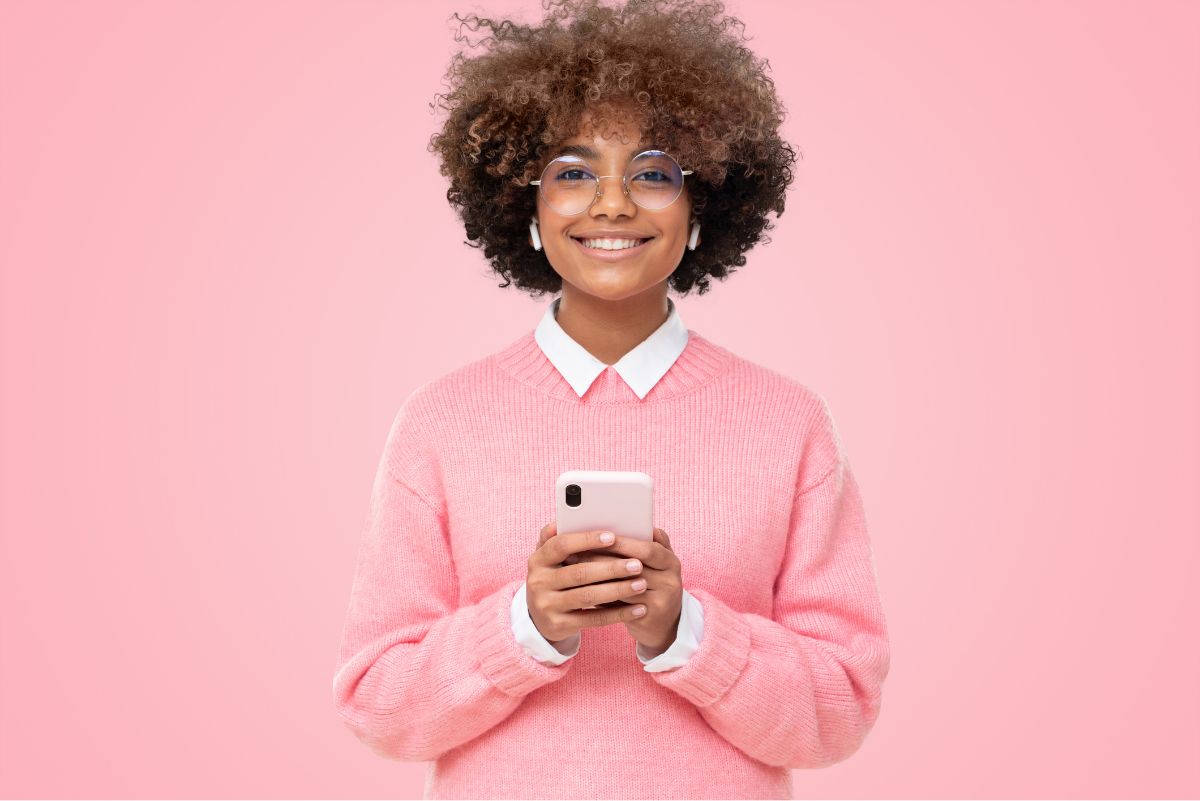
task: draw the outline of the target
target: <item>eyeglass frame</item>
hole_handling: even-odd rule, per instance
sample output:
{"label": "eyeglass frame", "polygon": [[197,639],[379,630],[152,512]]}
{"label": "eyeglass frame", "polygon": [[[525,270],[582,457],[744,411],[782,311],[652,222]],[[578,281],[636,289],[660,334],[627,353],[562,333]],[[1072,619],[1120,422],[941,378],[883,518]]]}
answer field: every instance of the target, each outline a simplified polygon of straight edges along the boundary
{"label": "eyeglass frame", "polygon": [[[679,193],[668,203],[660,207],[652,209],[643,206],[633,199],[630,194],[627,178],[628,164],[625,172],[619,175],[595,176],[596,184],[596,194],[588,204],[578,212],[571,214],[565,214],[554,208],[555,212],[563,216],[576,216],[589,210],[596,200],[602,198],[602,186],[600,182],[602,178],[621,177],[623,192],[626,197],[637,206],[648,211],[658,211],[666,208],[673,204],[681,194],[687,182],[681,183]],[[629,164],[647,153],[660,153],[671,159],[680,168],[682,177],[693,174],[694,170],[684,170],[675,158],[665,151],[652,148],[641,152],[630,158]],[[551,160],[543,169],[538,179],[529,181],[531,186],[537,186],[541,196],[542,177],[551,165],[569,155],[561,155]]]}

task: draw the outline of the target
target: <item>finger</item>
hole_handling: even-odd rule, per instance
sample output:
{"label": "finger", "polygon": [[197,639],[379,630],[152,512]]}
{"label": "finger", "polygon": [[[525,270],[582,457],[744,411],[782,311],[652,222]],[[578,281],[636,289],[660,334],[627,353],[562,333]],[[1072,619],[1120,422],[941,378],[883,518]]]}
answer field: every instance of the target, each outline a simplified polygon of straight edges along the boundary
{"label": "finger", "polygon": [[654,540],[673,552],[673,548],[671,545],[669,537],[663,529],[655,527],[654,532]]}
{"label": "finger", "polygon": [[557,533],[556,521],[552,521],[543,526],[539,534],[538,544],[537,547],[540,548],[549,538]]}
{"label": "finger", "polygon": [[579,628],[601,627],[616,623],[631,622],[641,620],[645,615],[640,616],[633,614],[636,608],[645,608],[645,604],[625,604],[627,605],[609,607],[592,610],[581,610],[564,613],[573,619],[575,625]]}
{"label": "finger", "polygon": [[625,558],[615,554],[604,555],[603,553],[595,551],[586,551],[578,554],[573,554],[564,562],[567,564],[572,564],[580,562],[591,562],[600,561],[613,558]]}
{"label": "finger", "polygon": [[659,542],[618,535],[614,543],[605,547],[616,555],[637,558],[647,567],[655,569],[666,569],[670,567],[674,558],[673,553]]}
{"label": "finger", "polygon": [[[626,580],[587,585],[562,591],[564,604],[568,610],[580,610],[620,601],[636,602],[639,597],[646,595],[645,580],[634,576]],[[643,585],[641,589],[634,589],[633,584],[640,580]]]}
{"label": "finger", "polygon": [[562,601],[566,612],[585,612],[589,609],[623,609],[639,603],[645,604],[646,589],[636,590],[631,588],[632,580],[628,582],[613,582],[606,584],[590,584],[574,590],[564,590]]}
{"label": "finger", "polygon": [[592,550],[588,550],[572,556],[568,558],[567,563],[586,562],[608,562],[616,559],[621,560],[630,558],[621,554],[613,552]]}
{"label": "finger", "polygon": [[597,548],[611,548],[612,544],[601,541],[602,530],[566,533],[551,537],[537,552],[540,556],[542,563],[546,565],[559,565],[570,555]]}
{"label": "finger", "polygon": [[574,564],[570,562],[571,556],[554,573],[550,580],[552,588],[561,590],[636,579],[642,575],[643,566],[640,560],[621,556],[596,558],[582,553]]}
{"label": "finger", "polygon": [[562,563],[566,565],[575,564],[581,562],[592,562],[615,558],[626,558],[616,554],[607,554],[606,556],[604,551],[589,550],[576,554],[572,554]]}

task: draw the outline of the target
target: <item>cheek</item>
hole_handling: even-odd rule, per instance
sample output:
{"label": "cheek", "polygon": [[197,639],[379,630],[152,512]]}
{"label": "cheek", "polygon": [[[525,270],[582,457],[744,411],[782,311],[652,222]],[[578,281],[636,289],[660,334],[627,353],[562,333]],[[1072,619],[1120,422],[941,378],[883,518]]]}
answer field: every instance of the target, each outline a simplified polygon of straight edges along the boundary
{"label": "cheek", "polygon": [[689,216],[686,206],[682,206],[681,209],[661,219],[658,224],[660,229],[664,232],[664,237],[673,241],[686,241],[690,233]]}
{"label": "cheek", "polygon": [[564,231],[564,227],[552,219],[539,224],[540,234],[544,248],[550,252],[564,255],[569,253],[568,246],[572,245]]}
{"label": "cheek", "polygon": [[567,218],[564,218],[553,210],[546,206],[539,198],[537,206],[537,218],[539,222],[539,228],[542,233],[549,236],[560,234],[568,222]]}

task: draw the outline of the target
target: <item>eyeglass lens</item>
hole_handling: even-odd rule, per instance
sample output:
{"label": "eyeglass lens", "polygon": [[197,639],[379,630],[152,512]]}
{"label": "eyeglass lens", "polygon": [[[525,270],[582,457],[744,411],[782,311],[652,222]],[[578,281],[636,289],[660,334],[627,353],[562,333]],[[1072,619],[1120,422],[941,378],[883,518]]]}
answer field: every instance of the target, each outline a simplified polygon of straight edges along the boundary
{"label": "eyeglass lens", "polygon": [[[545,202],[562,215],[578,214],[588,208],[597,197],[598,171],[578,156],[562,156],[550,163],[542,174],[540,188]],[[683,183],[683,172],[674,158],[662,151],[649,151],[639,155],[630,162],[624,176],[631,198],[637,205],[650,210],[661,209],[671,204],[680,194]]]}

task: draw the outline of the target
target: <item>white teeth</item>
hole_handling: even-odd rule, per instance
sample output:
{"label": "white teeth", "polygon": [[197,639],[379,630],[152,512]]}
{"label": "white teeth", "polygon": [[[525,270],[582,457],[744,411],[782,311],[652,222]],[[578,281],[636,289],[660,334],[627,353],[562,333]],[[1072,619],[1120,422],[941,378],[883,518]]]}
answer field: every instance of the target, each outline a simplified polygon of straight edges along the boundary
{"label": "white teeth", "polygon": [[616,250],[634,247],[641,244],[641,240],[616,239],[582,239],[581,242],[587,247],[599,249]]}

